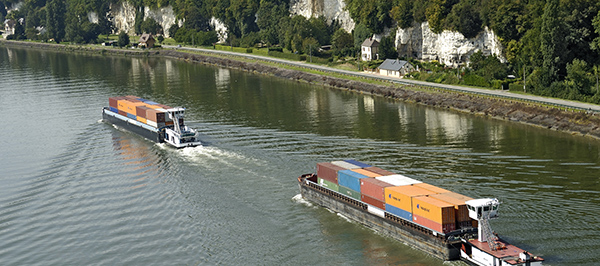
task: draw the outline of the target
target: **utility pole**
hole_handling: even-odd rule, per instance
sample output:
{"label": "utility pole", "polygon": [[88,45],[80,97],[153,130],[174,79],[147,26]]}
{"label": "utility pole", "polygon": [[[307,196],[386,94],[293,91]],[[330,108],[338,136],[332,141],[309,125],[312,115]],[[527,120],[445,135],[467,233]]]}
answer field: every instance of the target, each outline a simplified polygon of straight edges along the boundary
{"label": "utility pole", "polygon": [[523,91],[526,92],[526,78],[525,67],[525,63],[523,66]]}
{"label": "utility pole", "polygon": [[598,94],[599,90],[599,86],[598,82],[599,84],[598,75],[598,66],[594,66],[595,75],[596,79],[596,94]]}

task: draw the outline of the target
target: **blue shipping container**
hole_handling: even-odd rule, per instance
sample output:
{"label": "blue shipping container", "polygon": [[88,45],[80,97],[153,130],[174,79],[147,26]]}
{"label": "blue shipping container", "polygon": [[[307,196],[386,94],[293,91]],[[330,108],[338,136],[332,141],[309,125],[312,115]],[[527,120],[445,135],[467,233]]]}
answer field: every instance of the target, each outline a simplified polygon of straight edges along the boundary
{"label": "blue shipping container", "polygon": [[390,213],[400,217],[407,220],[412,221],[412,213],[409,212],[396,207],[388,204],[385,204],[385,210]]}
{"label": "blue shipping container", "polygon": [[157,105],[160,104],[149,100],[142,100],[144,103],[152,105]]}
{"label": "blue shipping container", "polygon": [[338,172],[338,183],[340,186],[344,186],[358,192],[360,192],[360,179],[364,178],[368,178],[368,177],[359,173],[349,170],[341,170],[339,171]]}
{"label": "blue shipping container", "polygon": [[372,167],[372,166],[355,160],[345,160],[345,162],[358,166],[362,168]]}
{"label": "blue shipping container", "polygon": [[118,109],[113,107],[109,107],[109,110],[113,112],[118,113]]}
{"label": "blue shipping container", "polygon": [[133,119],[133,120],[137,120],[137,116],[129,113],[127,113],[127,117]]}

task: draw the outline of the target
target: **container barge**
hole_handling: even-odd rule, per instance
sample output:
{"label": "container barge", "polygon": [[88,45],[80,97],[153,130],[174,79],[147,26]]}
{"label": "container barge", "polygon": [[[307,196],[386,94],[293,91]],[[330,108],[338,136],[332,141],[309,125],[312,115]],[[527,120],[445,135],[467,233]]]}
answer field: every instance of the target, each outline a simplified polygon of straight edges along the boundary
{"label": "container barge", "polygon": [[297,178],[302,198],[336,212],[392,238],[444,260],[462,260],[471,265],[490,266],[514,265],[531,266],[541,266],[544,260],[501,239],[492,231],[488,221],[498,217],[499,200],[493,198],[475,199],[395,173],[353,160],[318,163],[316,167],[316,173],[305,174]]}
{"label": "container barge", "polygon": [[103,120],[113,124],[119,127],[138,134],[150,140],[160,143],[165,143],[176,148],[192,147],[201,145],[197,135],[197,131],[189,127],[184,124],[184,118],[185,108],[181,107],[172,107],[134,96],[109,97],[109,106],[102,109]]}

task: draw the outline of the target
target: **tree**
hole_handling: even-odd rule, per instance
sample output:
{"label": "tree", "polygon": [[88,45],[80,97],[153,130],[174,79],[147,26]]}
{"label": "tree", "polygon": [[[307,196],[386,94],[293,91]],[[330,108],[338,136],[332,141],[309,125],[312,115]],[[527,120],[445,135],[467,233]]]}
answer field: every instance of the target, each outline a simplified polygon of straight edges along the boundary
{"label": "tree", "polygon": [[162,33],[162,27],[155,19],[151,18],[146,18],[142,23],[140,27],[141,32],[146,33],[150,33],[154,35],[161,33]]}
{"label": "tree", "polygon": [[129,45],[130,41],[129,35],[126,32],[122,31],[121,31],[118,36],[118,40],[117,43],[119,47],[124,47],[128,45]]}
{"label": "tree", "polygon": [[25,31],[25,27],[17,20],[14,27],[14,33],[12,37],[12,38],[16,40],[22,40],[26,39]]}
{"label": "tree", "polygon": [[559,80],[560,70],[564,68],[564,62],[560,59],[566,50],[565,41],[564,23],[560,15],[559,0],[548,0],[545,5],[544,12],[542,19],[541,36],[540,34],[541,44],[540,50],[543,59],[541,72],[542,86],[548,86],[555,81]]}
{"label": "tree", "polygon": [[467,38],[473,38],[477,36],[482,29],[482,22],[479,16],[478,12],[475,11],[473,6],[469,2],[461,1],[461,2],[453,6],[452,10],[446,19],[446,24],[450,25],[450,29],[457,31],[464,35]]}
{"label": "tree", "polygon": [[256,23],[259,29],[259,33],[262,41],[270,45],[276,44],[281,42],[278,32],[280,27],[279,23],[282,17],[289,17],[288,1],[281,1],[281,3],[277,3],[277,1],[261,0],[259,8],[256,15]]}
{"label": "tree", "polygon": [[345,31],[344,29],[340,28],[334,34],[332,40],[332,50],[333,48],[335,54],[340,55],[351,55],[354,46],[353,42],[353,38],[351,34]]}
{"label": "tree", "polygon": [[443,29],[442,26],[443,19],[442,14],[442,8],[438,1],[435,1],[427,7],[426,12],[427,21],[429,22],[429,26],[432,32],[437,33],[441,33]]}
{"label": "tree", "polygon": [[412,26],[413,19],[413,15],[412,11],[413,7],[413,0],[399,0],[398,4],[391,9],[390,14],[393,19],[397,21],[399,28],[407,28]]}
{"label": "tree", "polygon": [[570,90],[570,98],[575,99],[580,95],[593,95],[591,88],[595,82],[585,61],[577,59],[573,59],[572,63],[566,65],[567,71],[567,77],[566,81],[568,86]]}
{"label": "tree", "polygon": [[319,50],[320,44],[317,39],[316,39],[312,37],[307,37],[309,38],[304,38],[302,42],[302,48],[304,52],[304,53],[308,54],[313,55],[316,53],[314,52]]}
{"label": "tree", "polygon": [[372,36],[372,33],[365,25],[361,24],[357,24],[355,27],[353,34],[354,38],[354,46],[357,51],[360,51],[362,43],[368,38]]}
{"label": "tree", "polygon": [[62,41],[65,35],[65,22],[66,6],[64,0],[48,0],[46,7],[47,10],[46,15],[46,32],[48,39],[54,39],[58,44]]}
{"label": "tree", "polygon": [[398,58],[398,54],[396,49],[394,45],[394,36],[388,36],[382,38],[379,46],[379,58],[382,59],[394,59]]}

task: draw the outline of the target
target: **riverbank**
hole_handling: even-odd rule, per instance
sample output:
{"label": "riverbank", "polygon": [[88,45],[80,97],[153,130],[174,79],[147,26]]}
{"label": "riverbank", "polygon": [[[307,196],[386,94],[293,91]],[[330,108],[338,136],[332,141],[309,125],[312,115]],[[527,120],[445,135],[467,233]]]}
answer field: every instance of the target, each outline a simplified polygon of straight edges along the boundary
{"label": "riverbank", "polygon": [[168,49],[152,49],[148,50],[130,49],[125,49],[87,45],[67,45],[30,42],[1,41],[2,45],[18,47],[55,50],[73,53],[92,53],[102,55],[151,56],[161,56],[221,67],[231,68],[326,86],[334,88],[378,95],[408,102],[412,102],[426,105],[507,120],[570,133],[600,139],[600,116],[590,112],[577,111],[523,101],[465,93],[441,89],[373,81],[366,79],[348,78],[338,75],[334,76],[327,73],[317,73],[308,69],[304,70],[257,60],[245,60],[239,57]]}

